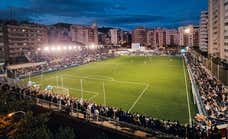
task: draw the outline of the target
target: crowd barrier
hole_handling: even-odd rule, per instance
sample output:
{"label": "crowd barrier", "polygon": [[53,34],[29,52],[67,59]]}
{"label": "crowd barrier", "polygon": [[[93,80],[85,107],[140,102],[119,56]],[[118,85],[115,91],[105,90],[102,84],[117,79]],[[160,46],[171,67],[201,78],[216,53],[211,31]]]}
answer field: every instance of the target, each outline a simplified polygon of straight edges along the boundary
{"label": "crowd barrier", "polygon": [[194,101],[195,105],[196,104],[199,114],[206,115],[204,116],[208,116],[207,111],[206,113],[205,107],[201,99],[201,97],[199,93],[199,88],[194,79],[193,76],[191,69],[187,63],[187,61],[185,57],[184,58],[186,63],[187,69],[189,76],[189,77],[191,84],[191,88]]}

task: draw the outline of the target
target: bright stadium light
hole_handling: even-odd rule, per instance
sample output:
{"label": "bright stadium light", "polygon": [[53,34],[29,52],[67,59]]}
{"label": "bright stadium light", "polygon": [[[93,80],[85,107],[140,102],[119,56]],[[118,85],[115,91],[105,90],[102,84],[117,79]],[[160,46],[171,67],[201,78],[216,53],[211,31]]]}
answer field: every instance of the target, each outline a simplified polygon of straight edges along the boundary
{"label": "bright stadium light", "polygon": [[69,46],[68,49],[71,50],[72,48],[72,46]]}
{"label": "bright stadium light", "polygon": [[45,47],[44,49],[45,51],[49,51],[49,47]]}
{"label": "bright stadium light", "polygon": [[191,31],[191,29],[189,28],[187,28],[183,31],[187,34],[189,34]]}
{"label": "bright stadium light", "polygon": [[67,47],[65,46],[62,48],[65,50],[67,50]]}
{"label": "bright stadium light", "polygon": [[92,44],[88,47],[91,49],[95,49],[96,47],[96,45]]}
{"label": "bright stadium light", "polygon": [[38,51],[41,51],[41,48],[37,48]]}
{"label": "bright stadium light", "polygon": [[62,48],[58,46],[57,49],[57,51],[60,51],[61,49]]}

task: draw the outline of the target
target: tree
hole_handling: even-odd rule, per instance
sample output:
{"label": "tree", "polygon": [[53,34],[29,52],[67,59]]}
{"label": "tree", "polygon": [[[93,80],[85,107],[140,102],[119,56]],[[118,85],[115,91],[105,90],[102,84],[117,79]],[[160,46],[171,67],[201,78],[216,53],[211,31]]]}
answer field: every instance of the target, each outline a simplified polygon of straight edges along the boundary
{"label": "tree", "polygon": [[53,138],[52,133],[46,126],[42,127],[36,128],[35,129],[28,131],[27,129],[27,131],[20,134],[15,137],[17,139],[51,139]]}
{"label": "tree", "polygon": [[60,127],[55,135],[55,139],[75,139],[75,134],[73,129],[68,127],[65,128],[61,127]]}
{"label": "tree", "polygon": [[49,113],[39,114],[41,115],[34,116],[32,112],[28,112],[25,116],[25,118],[19,121],[16,127],[16,139],[51,139],[53,138],[53,136],[52,132],[48,129],[47,125]]}

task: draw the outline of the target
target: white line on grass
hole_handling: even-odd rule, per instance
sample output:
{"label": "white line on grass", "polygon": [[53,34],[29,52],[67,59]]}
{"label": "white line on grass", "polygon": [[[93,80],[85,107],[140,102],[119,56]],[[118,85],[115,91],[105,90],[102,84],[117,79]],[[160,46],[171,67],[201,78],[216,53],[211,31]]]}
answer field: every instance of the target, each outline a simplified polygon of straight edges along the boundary
{"label": "white line on grass", "polygon": [[97,95],[94,95],[88,99],[90,101],[97,97],[99,94],[95,94]]}
{"label": "white line on grass", "polygon": [[[99,92],[89,91],[83,90],[83,92],[97,95],[98,93],[99,95]],[[81,91],[81,89],[73,88],[68,88],[68,89],[77,91]]]}
{"label": "white line on grass", "polygon": [[133,104],[128,111],[129,113],[131,111],[140,99],[148,88],[149,88],[149,84],[147,84],[147,85],[143,90],[139,96],[137,98]]}
{"label": "white line on grass", "polygon": [[[79,77],[84,79],[88,79],[102,81],[111,81],[119,83],[133,84],[140,85],[148,85],[145,83],[136,82],[130,81],[126,81],[114,80],[116,79],[112,80],[108,79],[95,78],[91,78],[87,76],[78,76],[72,75],[64,74],[62,75],[68,78],[71,78],[73,80],[72,76],[73,77]],[[107,75],[106,77],[108,77]],[[110,78],[112,78],[111,76]]]}
{"label": "white line on grass", "polygon": [[183,67],[184,71],[183,69],[184,73],[185,83],[185,87],[187,95],[186,94],[187,98],[188,112],[189,118],[189,122],[190,126],[192,122],[191,113],[190,107],[189,96],[188,86],[187,83],[186,72],[184,64],[184,59],[182,60],[183,62]]}
{"label": "white line on grass", "polygon": [[103,77],[107,79],[109,79],[113,81],[115,79],[113,78],[108,76],[98,75],[89,75],[86,77],[90,78],[88,77],[99,77],[103,78]]}

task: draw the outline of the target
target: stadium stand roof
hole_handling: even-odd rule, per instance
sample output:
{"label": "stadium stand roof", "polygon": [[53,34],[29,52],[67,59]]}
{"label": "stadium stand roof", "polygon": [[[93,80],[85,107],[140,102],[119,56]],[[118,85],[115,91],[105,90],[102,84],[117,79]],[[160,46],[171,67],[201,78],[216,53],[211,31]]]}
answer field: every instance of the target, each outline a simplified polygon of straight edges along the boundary
{"label": "stadium stand roof", "polygon": [[31,63],[19,64],[7,66],[7,69],[10,70],[20,69],[32,67],[36,67],[37,66],[46,64],[46,62],[41,62],[37,63]]}

